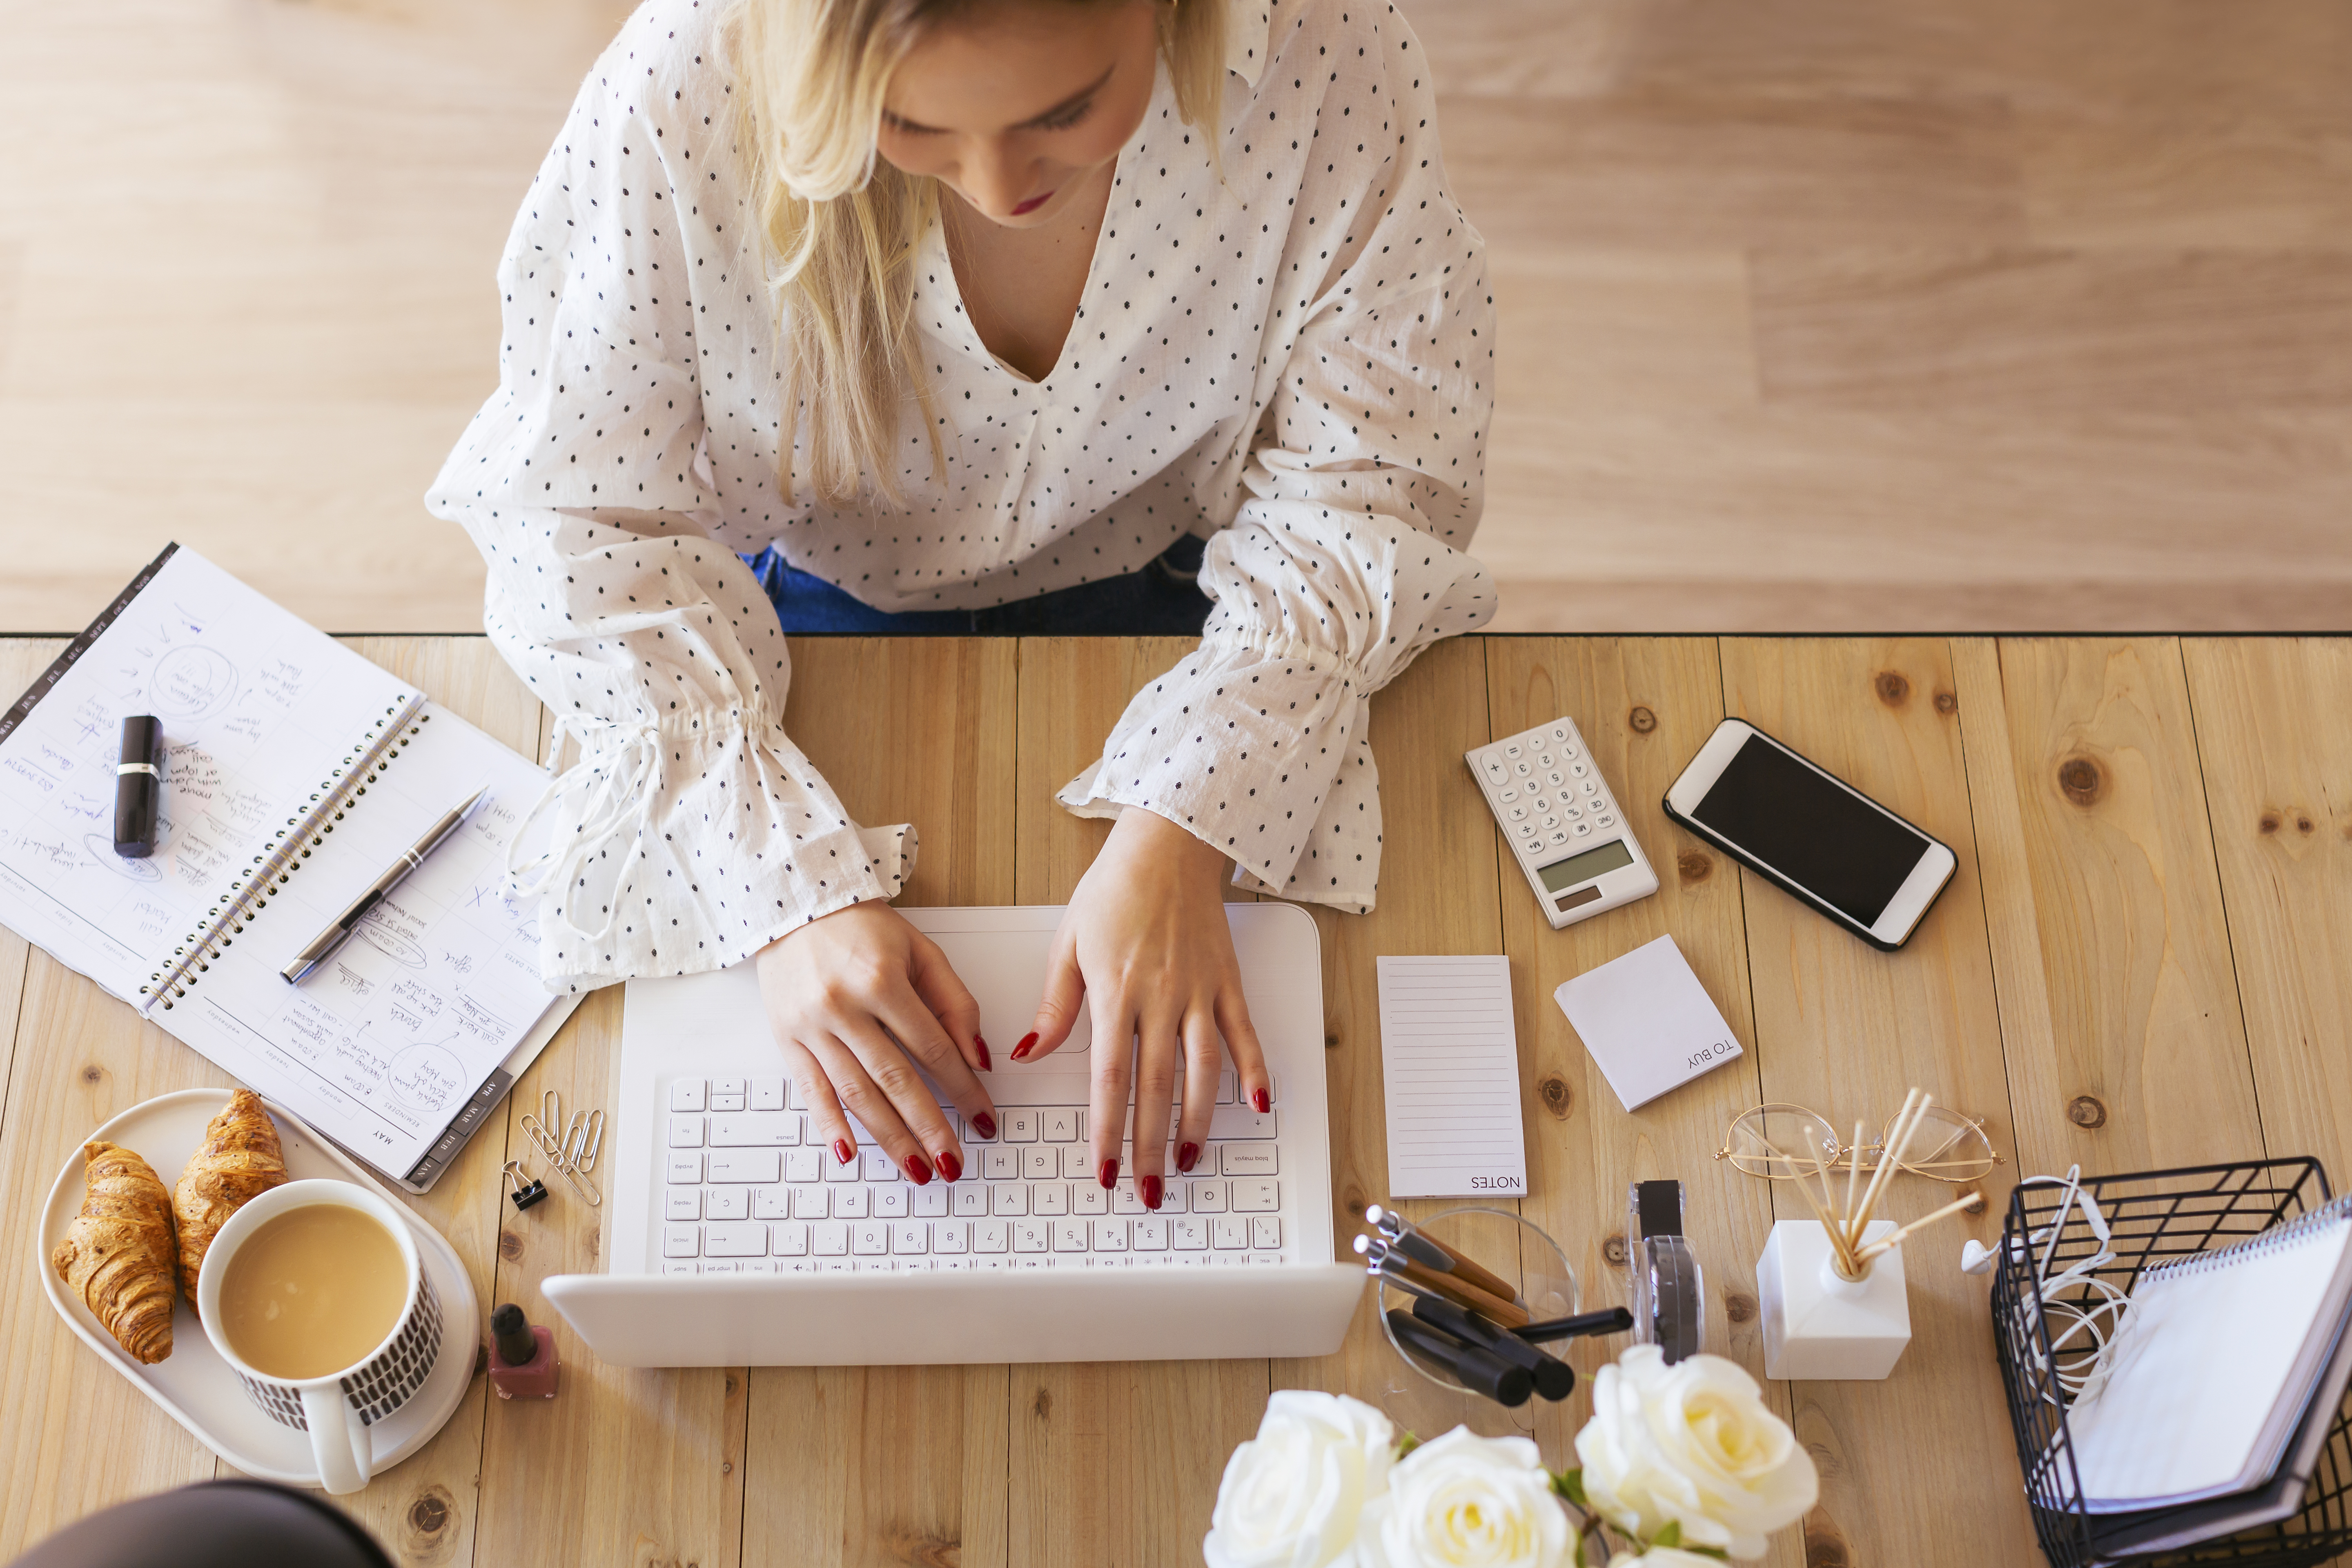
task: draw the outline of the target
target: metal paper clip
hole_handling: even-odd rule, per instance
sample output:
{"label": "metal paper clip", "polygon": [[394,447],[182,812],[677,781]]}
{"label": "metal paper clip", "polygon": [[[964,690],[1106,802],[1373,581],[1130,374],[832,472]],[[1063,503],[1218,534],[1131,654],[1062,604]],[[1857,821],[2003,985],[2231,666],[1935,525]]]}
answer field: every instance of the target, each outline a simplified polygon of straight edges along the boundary
{"label": "metal paper clip", "polygon": [[[583,1173],[585,1167],[574,1163],[574,1143],[589,1122],[577,1113],[560,1137],[553,1130],[561,1121],[561,1100],[555,1089],[545,1090],[539,1113],[524,1112],[518,1124],[554,1170],[590,1206],[601,1206],[602,1195]],[[603,1119],[601,1110],[593,1113],[594,1137],[587,1151],[588,1166],[593,1165],[596,1148],[601,1145]]]}
{"label": "metal paper clip", "polygon": [[527,1210],[549,1197],[549,1191],[541,1180],[529,1178],[520,1161],[509,1161],[501,1168],[509,1181],[511,1200],[518,1211]]}

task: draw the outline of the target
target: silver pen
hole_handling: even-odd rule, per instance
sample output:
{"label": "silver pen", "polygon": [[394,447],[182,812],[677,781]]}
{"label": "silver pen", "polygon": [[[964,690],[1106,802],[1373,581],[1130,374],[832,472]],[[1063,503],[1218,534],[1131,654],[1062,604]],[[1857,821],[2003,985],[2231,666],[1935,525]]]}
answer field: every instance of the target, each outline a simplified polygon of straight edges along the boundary
{"label": "silver pen", "polygon": [[363,891],[333,923],[317,935],[280,972],[289,984],[298,984],[341,947],[365,915],[455,832],[489,791],[484,788],[434,824],[422,837]]}

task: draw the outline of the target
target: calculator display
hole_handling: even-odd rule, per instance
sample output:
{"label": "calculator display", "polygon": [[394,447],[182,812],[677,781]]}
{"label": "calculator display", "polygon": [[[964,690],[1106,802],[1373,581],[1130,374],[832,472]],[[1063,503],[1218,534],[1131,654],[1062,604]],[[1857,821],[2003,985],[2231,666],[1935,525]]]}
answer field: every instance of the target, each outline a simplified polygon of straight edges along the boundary
{"label": "calculator display", "polygon": [[1633,857],[1622,839],[1614,839],[1598,847],[1538,868],[1538,875],[1547,891],[1556,893],[1602,874],[1633,864]]}

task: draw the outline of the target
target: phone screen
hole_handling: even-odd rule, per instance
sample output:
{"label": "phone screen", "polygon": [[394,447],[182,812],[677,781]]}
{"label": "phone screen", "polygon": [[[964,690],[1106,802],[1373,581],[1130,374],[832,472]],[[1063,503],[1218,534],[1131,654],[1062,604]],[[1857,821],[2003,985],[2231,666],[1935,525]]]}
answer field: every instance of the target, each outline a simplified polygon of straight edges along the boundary
{"label": "phone screen", "polygon": [[1930,841],[1761,736],[1749,736],[1692,814],[1696,819],[1863,925],[1874,926],[1928,847]]}

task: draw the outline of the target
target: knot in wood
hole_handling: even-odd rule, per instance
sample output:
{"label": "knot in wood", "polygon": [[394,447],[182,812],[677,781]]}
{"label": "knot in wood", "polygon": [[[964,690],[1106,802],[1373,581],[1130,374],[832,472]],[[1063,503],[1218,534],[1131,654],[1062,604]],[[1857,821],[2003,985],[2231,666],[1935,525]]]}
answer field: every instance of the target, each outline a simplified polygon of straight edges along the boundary
{"label": "knot in wood", "polygon": [[2057,779],[2062,793],[2075,805],[2087,806],[2095,803],[2103,791],[2104,774],[2098,764],[2089,757],[2074,756],[2063,763],[2058,771]]}
{"label": "knot in wood", "polygon": [[1627,1265],[1628,1256],[1626,1242],[1622,1236],[1613,1235],[1602,1240],[1601,1250],[1604,1260],[1613,1268],[1623,1268]]}
{"label": "knot in wood", "polygon": [[94,1084],[102,1081],[105,1070],[100,1066],[93,1063],[86,1065],[81,1073],[84,1081]]}
{"label": "knot in wood", "polygon": [[1324,1044],[1326,1050],[1339,1049],[1343,1040],[1339,1028],[1335,1025],[1328,1027]]}
{"label": "knot in wood", "polygon": [[2276,812],[2265,810],[2258,819],[2258,832],[2264,836],[2275,834],[2282,825],[2282,818]]}
{"label": "knot in wood", "polygon": [[1751,1321],[1757,1315],[1759,1307],[1757,1298],[1744,1291],[1731,1290],[1726,1293],[1725,1301],[1727,1320],[1735,1324]]}
{"label": "knot in wood", "polygon": [[1685,885],[1694,885],[1705,881],[1711,875],[1713,863],[1709,856],[1695,851],[1687,851],[1677,857],[1676,868],[1680,879]]}
{"label": "knot in wood", "polygon": [[1900,709],[1907,700],[1911,689],[1907,678],[1896,670],[1882,670],[1874,677],[1874,687],[1878,699],[1890,709]]}
{"label": "knot in wood", "polygon": [[417,1534],[429,1536],[439,1532],[446,1527],[452,1516],[449,1496],[437,1486],[428,1489],[413,1501],[406,1514],[406,1523]]}
{"label": "knot in wood", "polygon": [[1570,1085],[1559,1074],[1548,1074],[1538,1082],[1539,1096],[1546,1109],[1555,1119],[1566,1120],[1570,1112],[1573,1101],[1573,1093]]}
{"label": "knot in wood", "polygon": [[501,1230],[497,1248],[501,1258],[509,1262],[518,1262],[522,1258],[525,1249],[524,1242],[518,1233],[509,1230]]}
{"label": "knot in wood", "polygon": [[1947,691],[1937,691],[1933,698],[1933,705],[1937,713],[1948,716],[1956,713],[1958,706],[1956,694]]}
{"label": "knot in wood", "polygon": [[1803,1523],[1804,1560],[1808,1568],[1851,1568],[1852,1553],[1843,1532],[1826,1514],[1817,1510],[1806,1517]]}
{"label": "knot in wood", "polygon": [[2096,1129],[2104,1126],[2107,1119],[2107,1110],[2103,1102],[2093,1095],[2080,1095],[2072,1100],[2067,1108],[2067,1117],[2074,1125],[2086,1129]]}
{"label": "knot in wood", "polygon": [[1053,1398],[1049,1389],[1041,1386],[1036,1389],[1032,1403],[1033,1415],[1041,1421],[1050,1419],[1053,1404]]}
{"label": "knot in wood", "polygon": [[2309,816],[2298,814],[2295,825],[2298,832],[2307,835],[2315,831],[2315,823]]}
{"label": "knot in wood", "polygon": [[1657,720],[1653,710],[1645,705],[1636,705],[1630,710],[1628,716],[1628,725],[1635,733],[1647,734],[1652,732],[1657,728]]}

